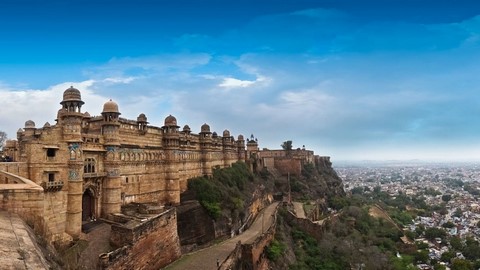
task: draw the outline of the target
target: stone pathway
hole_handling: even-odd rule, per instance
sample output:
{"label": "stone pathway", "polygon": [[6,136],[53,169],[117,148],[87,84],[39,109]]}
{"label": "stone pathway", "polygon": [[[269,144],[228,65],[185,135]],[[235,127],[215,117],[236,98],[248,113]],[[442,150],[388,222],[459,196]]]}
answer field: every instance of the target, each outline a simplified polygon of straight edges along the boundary
{"label": "stone pathway", "polygon": [[94,226],[88,233],[83,235],[83,238],[88,241],[88,245],[86,249],[81,253],[79,261],[79,269],[97,269],[98,261],[99,254],[111,251],[111,248],[109,242],[111,230],[111,226],[107,223],[103,223]]}
{"label": "stone pathway", "polygon": [[40,249],[36,244],[33,231],[28,227],[18,215],[9,213],[5,211],[0,211],[0,269],[14,269],[18,270],[25,269],[49,269],[48,264],[43,256]]}
{"label": "stone pathway", "polygon": [[292,202],[293,204],[295,213],[298,218],[302,218],[305,219],[306,217],[305,212],[303,207],[303,203],[299,202]]}
{"label": "stone pathway", "polygon": [[183,270],[187,269],[204,270],[213,270],[217,269],[217,259],[221,264],[235,248],[236,244],[240,241],[243,243],[251,243],[260,235],[267,230],[274,220],[273,216],[278,202],[275,202],[261,211],[250,228],[240,235],[234,237],[216,245],[204,249],[185,255],[180,259],[163,269],[166,270]]}

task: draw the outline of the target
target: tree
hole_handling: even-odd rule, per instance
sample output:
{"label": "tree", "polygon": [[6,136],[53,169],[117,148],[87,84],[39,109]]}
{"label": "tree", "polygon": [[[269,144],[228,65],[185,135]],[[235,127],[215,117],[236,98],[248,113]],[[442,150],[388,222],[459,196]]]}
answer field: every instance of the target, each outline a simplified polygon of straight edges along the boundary
{"label": "tree", "polygon": [[447,202],[451,200],[452,196],[450,194],[446,194],[442,196],[442,201]]}
{"label": "tree", "polygon": [[363,194],[364,190],[364,188],[362,187],[356,187],[352,189],[351,192],[353,194]]}
{"label": "tree", "polygon": [[425,238],[429,239],[430,240],[435,240],[435,238],[442,238],[442,239],[446,237],[446,232],[442,229],[434,227],[430,227],[425,230]]}
{"label": "tree", "polygon": [[287,156],[290,156],[291,154],[292,149],[293,145],[292,147],[292,141],[290,140],[286,140],[288,141],[284,141],[281,145],[282,149],[286,151]]}
{"label": "tree", "polygon": [[452,263],[451,268],[453,270],[472,270],[474,269],[472,263],[466,260],[460,259],[454,259]]}
{"label": "tree", "polygon": [[452,236],[450,239],[450,244],[454,250],[459,251],[461,251],[463,248],[462,240],[457,236]]}
{"label": "tree", "polygon": [[2,131],[0,131],[0,150],[3,149],[3,146],[7,138],[7,136],[6,132]]}
{"label": "tree", "polygon": [[453,214],[454,217],[462,217],[463,213],[461,209],[459,208],[457,208]]}
{"label": "tree", "polygon": [[419,250],[415,255],[415,260],[416,262],[427,263],[429,259],[429,257],[428,250]]}
{"label": "tree", "polygon": [[455,224],[453,223],[454,222],[448,221],[442,224],[443,229],[444,228],[451,228],[455,227]]}
{"label": "tree", "polygon": [[455,259],[455,253],[452,251],[447,251],[443,253],[442,253],[441,257],[441,261],[446,262],[450,262],[454,257]]}
{"label": "tree", "polygon": [[480,259],[480,243],[473,238],[471,237],[467,237],[465,243],[466,245],[464,249],[463,250],[463,255],[468,259],[472,261],[474,261],[478,259]]}
{"label": "tree", "polygon": [[439,263],[435,263],[434,265],[434,269],[437,270],[446,270],[446,266],[442,265]]}

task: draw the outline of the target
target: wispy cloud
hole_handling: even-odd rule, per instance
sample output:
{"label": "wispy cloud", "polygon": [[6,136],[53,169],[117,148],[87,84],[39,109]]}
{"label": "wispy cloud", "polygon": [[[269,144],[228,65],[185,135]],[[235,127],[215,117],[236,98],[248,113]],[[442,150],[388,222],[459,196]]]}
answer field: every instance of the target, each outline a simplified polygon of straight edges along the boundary
{"label": "wispy cloud", "polygon": [[[105,63],[88,67],[82,75],[88,79],[77,82],[60,83],[45,89],[22,89],[0,84],[0,108],[8,108],[11,117],[0,119],[0,128],[6,129],[10,136],[28,119],[41,123],[54,119],[63,90],[73,85],[81,90],[86,109],[92,114],[99,114],[102,104],[110,98],[118,102],[122,116],[133,119],[140,113],[145,113],[152,125],[161,126],[165,117],[170,114],[175,115],[180,125],[189,124],[196,133],[206,121],[217,133],[228,128],[234,135],[255,133],[263,147],[276,148],[286,139],[293,139],[296,146],[304,144],[322,154],[328,154],[342,158],[392,157],[396,154],[403,157],[437,156],[451,151],[457,146],[457,156],[471,144],[478,145],[480,102],[477,97],[480,89],[479,17],[455,23],[420,23],[385,19],[380,22],[360,20],[340,10],[309,9],[258,17],[241,26],[213,36],[204,34],[185,34],[172,41],[176,51],[158,55],[132,57],[116,57]],[[447,146],[444,151],[436,149],[434,145]],[[46,106],[34,106],[40,102]]]}

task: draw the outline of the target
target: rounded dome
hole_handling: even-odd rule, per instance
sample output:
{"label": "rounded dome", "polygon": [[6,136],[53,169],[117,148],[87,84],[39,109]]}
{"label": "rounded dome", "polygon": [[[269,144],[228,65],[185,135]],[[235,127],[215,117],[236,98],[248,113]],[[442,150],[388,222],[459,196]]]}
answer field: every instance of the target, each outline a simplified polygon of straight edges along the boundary
{"label": "rounded dome", "polygon": [[81,101],[81,95],[80,91],[72,86],[71,87],[65,90],[63,94],[63,102],[68,101]]}
{"label": "rounded dome", "polygon": [[119,113],[118,104],[113,101],[111,99],[104,104],[102,113],[116,113],[121,114]]}
{"label": "rounded dome", "polygon": [[175,117],[171,115],[170,115],[166,117],[164,123],[165,126],[177,126],[177,121]]}
{"label": "rounded dome", "polygon": [[143,113],[141,113],[137,118],[137,122],[147,122],[147,118],[145,114]]}
{"label": "rounded dome", "polygon": [[223,131],[223,137],[230,137],[230,134],[229,129],[228,131],[227,129]]}
{"label": "rounded dome", "polygon": [[187,125],[186,124],[183,128],[183,131],[186,132],[190,132],[191,130],[189,126]]}
{"label": "rounded dome", "polygon": [[218,136],[217,132],[213,132],[212,135],[213,138],[217,138]]}
{"label": "rounded dome", "polygon": [[210,127],[209,125],[205,123],[205,125],[204,123],[201,127],[201,132],[204,133],[210,133]]}
{"label": "rounded dome", "polygon": [[35,128],[35,122],[31,120],[29,120],[25,122],[25,128]]}
{"label": "rounded dome", "polygon": [[242,135],[238,135],[238,139],[239,141],[244,140],[244,136]]}
{"label": "rounded dome", "polygon": [[48,122],[46,122],[43,127],[46,128],[52,127],[51,126],[49,122]]}
{"label": "rounded dome", "polygon": [[84,118],[91,118],[91,115],[87,112],[84,113]]}

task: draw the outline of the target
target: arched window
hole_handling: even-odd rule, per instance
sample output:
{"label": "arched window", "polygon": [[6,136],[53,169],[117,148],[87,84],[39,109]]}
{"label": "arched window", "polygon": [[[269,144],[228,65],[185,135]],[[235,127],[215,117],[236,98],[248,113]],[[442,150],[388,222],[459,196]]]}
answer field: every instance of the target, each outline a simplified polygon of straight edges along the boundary
{"label": "arched window", "polygon": [[84,162],[84,173],[95,173],[96,169],[96,162],[94,158],[86,158]]}

